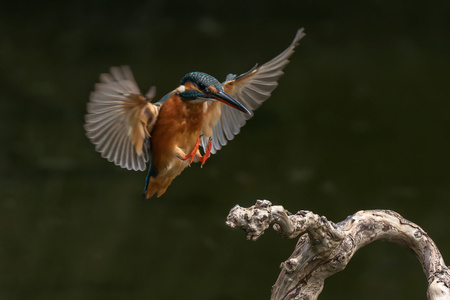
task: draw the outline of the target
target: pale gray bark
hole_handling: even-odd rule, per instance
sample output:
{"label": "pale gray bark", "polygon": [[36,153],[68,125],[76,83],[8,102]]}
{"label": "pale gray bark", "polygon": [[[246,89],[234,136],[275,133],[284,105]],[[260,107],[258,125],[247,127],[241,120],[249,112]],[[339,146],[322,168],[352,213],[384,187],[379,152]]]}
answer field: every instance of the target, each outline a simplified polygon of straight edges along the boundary
{"label": "pale gray bark", "polygon": [[429,300],[437,300],[450,299],[450,272],[434,242],[419,226],[405,219],[397,213],[389,210],[374,210],[360,211],[350,216],[345,220],[336,224],[326,219],[309,211],[300,211],[295,214],[291,214],[281,206],[274,206],[269,200],[257,200],[256,204],[249,208],[243,208],[237,205],[231,209],[227,219],[227,225],[233,228],[238,227],[244,229],[247,234],[247,239],[256,241],[271,224],[278,233],[287,238],[295,238],[300,236],[294,251],[287,261],[281,263],[281,271],[277,280],[272,289],[271,300],[288,299],[317,299],[324,286],[324,279],[344,269],[356,251],[374,241],[381,240],[400,244],[411,249],[418,259],[422,266],[428,282],[428,288],[427,295]]}

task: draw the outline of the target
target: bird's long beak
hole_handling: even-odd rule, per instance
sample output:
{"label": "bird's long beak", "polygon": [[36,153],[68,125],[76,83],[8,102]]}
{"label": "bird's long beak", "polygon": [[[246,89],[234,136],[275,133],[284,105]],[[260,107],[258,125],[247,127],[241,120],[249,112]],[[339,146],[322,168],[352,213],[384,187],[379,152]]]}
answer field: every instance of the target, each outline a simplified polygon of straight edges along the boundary
{"label": "bird's long beak", "polygon": [[247,114],[251,114],[251,112],[240,103],[232,97],[226,93],[222,91],[218,91],[210,94],[214,97],[213,98],[234,108],[239,110]]}

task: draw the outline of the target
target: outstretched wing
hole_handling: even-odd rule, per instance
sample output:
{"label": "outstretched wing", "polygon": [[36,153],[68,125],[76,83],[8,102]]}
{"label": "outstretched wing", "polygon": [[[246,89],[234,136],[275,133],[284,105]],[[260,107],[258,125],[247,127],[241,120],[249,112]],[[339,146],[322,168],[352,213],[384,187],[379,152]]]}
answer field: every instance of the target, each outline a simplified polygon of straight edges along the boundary
{"label": "outstretched wing", "polygon": [[[247,72],[238,76],[229,74],[223,84],[223,88],[225,92],[237,100],[252,112],[258,108],[263,102],[269,98],[272,92],[278,85],[278,80],[283,73],[283,68],[289,63],[289,59],[300,40],[305,35],[302,28],[297,31],[296,35],[290,46],[275,58],[259,67],[257,65]],[[214,153],[231,140],[240,132],[240,128],[245,125],[246,121],[254,115],[249,115],[218,102],[211,102],[207,108],[206,117],[207,122],[204,123],[203,132],[212,131],[212,146],[211,153]],[[202,147],[206,149],[209,137],[206,133],[202,139]]]}
{"label": "outstretched wing", "polygon": [[142,96],[132,74],[128,66],[121,67],[112,67],[109,73],[100,75],[100,83],[96,84],[95,91],[91,93],[90,100],[87,105],[87,113],[85,117],[85,128],[87,136],[95,146],[96,150],[101,153],[101,156],[121,167],[131,170],[146,170],[146,163],[150,158],[150,145],[148,141],[149,133],[157,118],[160,106],[149,103],[154,96],[154,87],[150,90],[146,97]]}

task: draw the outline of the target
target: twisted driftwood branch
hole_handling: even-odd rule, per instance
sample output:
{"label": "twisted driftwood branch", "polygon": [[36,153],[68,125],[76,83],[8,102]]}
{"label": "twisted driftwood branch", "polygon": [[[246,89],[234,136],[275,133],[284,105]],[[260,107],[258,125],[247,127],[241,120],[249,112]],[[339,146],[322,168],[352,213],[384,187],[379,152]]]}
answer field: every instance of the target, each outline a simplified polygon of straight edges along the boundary
{"label": "twisted driftwood branch", "polygon": [[410,248],[419,260],[428,280],[428,288],[427,295],[430,300],[450,299],[450,272],[434,242],[419,226],[405,219],[397,213],[389,210],[375,210],[359,211],[345,220],[336,224],[309,211],[300,211],[295,214],[291,214],[281,206],[273,206],[269,200],[257,200],[256,204],[249,208],[243,208],[237,205],[231,209],[227,219],[227,225],[233,228],[238,227],[244,229],[247,234],[247,239],[256,241],[272,223],[275,231],[287,238],[300,237],[295,249],[290,258],[281,264],[281,272],[272,290],[271,299],[317,299],[323,288],[325,279],[330,276],[344,269],[356,251],[362,247],[374,241],[381,240],[393,242]]}

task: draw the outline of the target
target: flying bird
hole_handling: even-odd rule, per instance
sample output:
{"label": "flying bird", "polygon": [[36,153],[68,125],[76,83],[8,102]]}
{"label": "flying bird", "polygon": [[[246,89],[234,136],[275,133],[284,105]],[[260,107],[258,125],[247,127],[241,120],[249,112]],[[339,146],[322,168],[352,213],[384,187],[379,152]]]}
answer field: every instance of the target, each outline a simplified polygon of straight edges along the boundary
{"label": "flying bird", "polygon": [[213,76],[200,72],[190,72],[181,79],[179,86],[155,103],[150,103],[155,97],[155,90],[153,86],[145,96],[141,93],[128,66],[112,67],[109,73],[101,74],[100,79],[90,97],[85,118],[85,128],[87,135],[101,156],[121,167],[130,170],[146,170],[148,162],[148,171],[143,194],[145,198],[150,198],[156,193],[159,198],[166,190],[174,179],[190,164],[200,162],[202,167],[210,156],[218,151],[237,135],[255,110],[269,97],[278,84],[278,80],[300,40],[305,35],[301,27],[288,48],[273,59],[261,66],[257,65],[247,72],[240,75],[229,74],[222,84]]}

